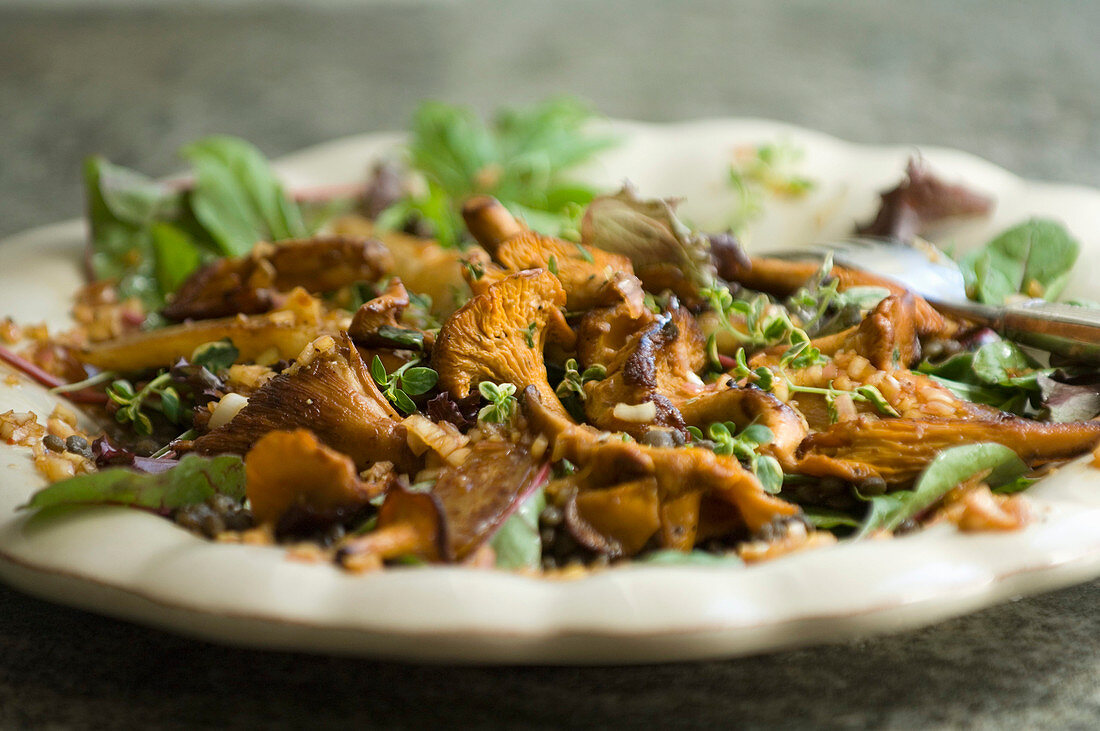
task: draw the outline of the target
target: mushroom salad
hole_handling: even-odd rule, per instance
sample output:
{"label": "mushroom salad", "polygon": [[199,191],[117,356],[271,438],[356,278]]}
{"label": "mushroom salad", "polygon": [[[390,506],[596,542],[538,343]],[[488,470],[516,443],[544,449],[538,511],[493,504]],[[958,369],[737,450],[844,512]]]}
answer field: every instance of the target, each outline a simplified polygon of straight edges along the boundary
{"label": "mushroom salad", "polygon": [[[628,560],[661,563],[752,563],[845,540],[884,538],[941,522],[965,531],[1017,530],[1036,518],[1023,490],[1044,473],[1095,448],[1100,435],[1100,372],[1024,349],[979,326],[947,316],[898,284],[824,261],[798,261],[749,255],[740,242],[769,199],[804,196],[816,182],[798,174],[799,152],[783,141],[738,148],[729,166],[729,219],[715,230],[699,229],[677,215],[677,201],[648,198],[628,182],[616,193],[578,183],[569,173],[617,141],[599,134],[584,106],[565,99],[501,113],[488,125],[466,110],[432,102],[420,108],[402,155],[377,164],[363,186],[288,194],[256,148],[231,137],[208,138],[183,149],[194,174],[184,182],[160,183],[96,157],[87,161],[88,284],[75,295],[71,331],[2,322],[0,358],[82,409],[60,405],[42,424],[34,413],[0,413],[0,438],[29,448],[49,483],[25,507],[36,511],[69,504],[121,504],[153,512],[216,541],[282,545],[298,559],[334,562],[352,572],[423,563],[451,563],[568,575]],[[1059,223],[1037,219],[1021,222],[960,260],[971,298],[993,305],[1018,297],[1058,298],[1079,247]],[[917,245],[955,219],[986,217],[993,202],[979,192],[938,179],[918,157],[859,232]]]}

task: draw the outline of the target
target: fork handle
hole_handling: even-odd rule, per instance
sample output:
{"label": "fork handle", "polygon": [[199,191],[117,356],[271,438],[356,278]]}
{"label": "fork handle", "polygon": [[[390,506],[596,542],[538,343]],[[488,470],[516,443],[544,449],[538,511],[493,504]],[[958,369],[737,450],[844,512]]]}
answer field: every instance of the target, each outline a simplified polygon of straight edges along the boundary
{"label": "fork handle", "polygon": [[1031,300],[1018,304],[997,307],[968,303],[948,303],[934,302],[935,306],[948,314],[963,317],[990,327],[1009,339],[1080,362],[1100,364],[1100,310],[1072,305],[1046,302],[1042,300]]}

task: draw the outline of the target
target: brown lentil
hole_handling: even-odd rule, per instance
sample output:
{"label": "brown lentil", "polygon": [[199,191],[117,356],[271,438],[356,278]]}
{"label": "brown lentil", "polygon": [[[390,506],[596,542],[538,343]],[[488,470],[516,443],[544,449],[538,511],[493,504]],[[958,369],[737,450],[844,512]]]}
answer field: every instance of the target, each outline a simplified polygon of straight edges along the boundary
{"label": "brown lentil", "polygon": [[64,452],[66,448],[65,442],[59,437],[53,434],[48,434],[43,437],[43,445],[52,452]]}

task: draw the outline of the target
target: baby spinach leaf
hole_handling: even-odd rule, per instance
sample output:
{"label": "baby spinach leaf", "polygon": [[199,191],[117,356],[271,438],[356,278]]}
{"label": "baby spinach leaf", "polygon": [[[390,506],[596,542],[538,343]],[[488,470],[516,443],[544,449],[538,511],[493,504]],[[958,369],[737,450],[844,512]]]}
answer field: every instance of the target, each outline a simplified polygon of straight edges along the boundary
{"label": "baby spinach leaf", "polygon": [[1036,364],[1017,346],[1010,342],[1002,340],[985,344],[974,354],[971,365],[974,375],[982,382],[989,385],[1016,386],[1035,390]]}
{"label": "baby spinach leaf", "polygon": [[100,157],[89,157],[84,164],[87,216],[89,221],[92,272],[96,278],[115,280],[122,297],[137,296],[148,305],[158,306],[162,299],[160,284],[157,280],[155,244],[152,228],[156,221],[178,221],[184,201],[179,192],[128,169],[114,165]]}
{"label": "baby spinach leaf", "polygon": [[848,514],[840,511],[824,508],[809,506],[803,506],[803,513],[808,522],[815,528],[830,530],[836,528],[856,528],[860,526],[860,521]]}
{"label": "baby spinach leaf", "polygon": [[166,299],[198,266],[220,256],[245,254],[258,241],[300,237],[309,234],[299,208],[285,193],[259,151],[244,141],[228,137],[210,137],[185,148],[184,155],[195,165],[195,183],[190,190],[156,181],[95,156],[86,160],[84,172],[92,274],[98,279],[114,280],[122,297],[139,297],[149,311],[160,308]]}
{"label": "baby spinach leaf", "polygon": [[1085,421],[1100,415],[1100,382],[1094,379],[1072,379],[1076,382],[1068,383],[1056,379],[1057,373],[1049,375],[1045,372],[1038,374],[1036,382],[1040,392],[1043,409],[1043,416],[1051,421],[1058,422]]}
{"label": "baby spinach leaf", "polygon": [[1038,377],[1051,373],[1051,369],[1041,369],[1018,347],[1008,341],[995,341],[984,345],[975,352],[958,354],[940,364],[922,363],[916,368],[950,390],[957,396],[972,402],[993,406],[1001,410],[1020,415],[1034,415],[1034,409],[1028,408],[1039,397]]}
{"label": "baby spinach leaf", "polygon": [[303,237],[308,234],[298,206],[288,197],[262,154],[250,144],[235,137],[208,137],[184,148],[182,154],[193,166],[196,180],[189,200],[195,215],[228,257],[245,255],[259,241],[272,241]]}
{"label": "baby spinach leaf", "polygon": [[539,516],[546,505],[544,493],[541,489],[534,493],[521,504],[513,515],[506,520],[489,542],[496,554],[496,567],[505,569],[539,568],[541,561],[541,539],[539,531]]}
{"label": "baby spinach leaf", "polygon": [[174,292],[202,264],[203,256],[202,250],[192,237],[179,227],[166,222],[156,222],[149,228],[154,251],[156,279],[161,292]]}
{"label": "baby spinach leaf", "polygon": [[245,475],[243,461],[238,456],[226,455],[209,458],[188,454],[174,467],[161,473],[149,474],[118,467],[78,476],[51,485],[34,494],[23,509],[38,510],[59,505],[86,504],[110,504],[125,505],[157,511],[167,511],[186,505],[199,503],[219,492],[239,500],[244,499]]}
{"label": "baby spinach leaf", "polygon": [[981,443],[954,447],[943,451],[927,466],[912,490],[901,490],[868,499],[870,504],[868,513],[854,538],[862,538],[880,530],[893,531],[906,521],[919,515],[930,508],[952,489],[980,472],[990,471],[984,482],[994,488],[1016,481],[1028,471],[1027,465],[1009,448],[995,443]]}
{"label": "baby spinach leaf", "polygon": [[985,304],[1002,305],[1008,297],[1017,294],[1055,300],[1064,288],[1070,271],[1079,254],[1079,244],[1060,223],[1046,219],[1032,219],[1002,233],[983,247],[964,257],[960,264],[970,297]]}

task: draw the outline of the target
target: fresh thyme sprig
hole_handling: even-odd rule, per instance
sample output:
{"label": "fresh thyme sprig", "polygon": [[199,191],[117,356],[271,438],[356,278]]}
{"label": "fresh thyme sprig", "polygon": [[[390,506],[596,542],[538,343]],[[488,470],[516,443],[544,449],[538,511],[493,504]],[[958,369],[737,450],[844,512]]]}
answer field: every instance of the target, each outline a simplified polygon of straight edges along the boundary
{"label": "fresh thyme sprig", "polygon": [[[821,267],[807,283],[786,300],[786,306],[800,321],[804,330],[815,335],[830,333],[858,322],[864,310],[869,310],[890,294],[889,290],[881,287],[867,286],[849,287],[843,291],[839,290],[840,279],[832,276],[833,258],[831,252],[826,255]],[[832,310],[832,315],[825,317]]]}

